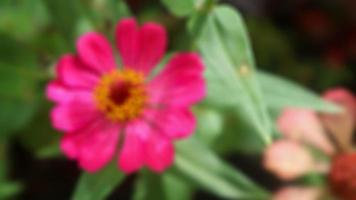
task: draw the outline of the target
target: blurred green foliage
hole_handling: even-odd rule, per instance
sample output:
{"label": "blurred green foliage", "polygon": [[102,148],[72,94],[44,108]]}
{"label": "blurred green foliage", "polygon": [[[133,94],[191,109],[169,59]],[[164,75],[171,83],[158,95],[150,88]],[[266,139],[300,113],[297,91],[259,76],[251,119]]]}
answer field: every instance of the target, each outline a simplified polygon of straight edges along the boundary
{"label": "blurred green foliage", "polygon": [[83,173],[81,177],[78,181],[78,184],[74,192],[73,197],[74,200],[96,200],[105,199],[109,195],[119,182],[120,182],[124,179],[125,175],[117,170],[116,162],[113,162],[107,166],[99,172],[95,174]]}
{"label": "blurred green foliage", "polygon": [[[191,198],[195,189],[202,188],[223,198],[236,199],[240,198],[255,199],[265,199],[270,195],[241,172],[233,167],[222,158],[229,153],[240,152],[252,154],[260,153],[268,142],[279,135],[273,126],[277,112],[287,106],[305,107],[324,112],[334,112],[338,108],[322,100],[314,93],[296,84],[277,76],[258,70],[243,19],[237,11],[228,6],[222,6],[213,0],[162,0],[159,6],[151,5],[134,14],[141,22],[154,19],[167,27],[171,37],[170,53],[180,50],[201,52],[206,66],[206,77],[208,88],[208,98],[194,109],[197,117],[198,125],[195,136],[188,140],[177,144],[176,164],[172,169],[160,176],[144,170],[140,173],[136,185],[134,199],[164,199],[175,200]],[[18,184],[7,181],[6,145],[13,137],[38,158],[45,158],[59,156],[59,134],[50,126],[49,113],[52,106],[45,98],[45,84],[54,77],[54,66],[58,58],[65,53],[75,53],[75,40],[81,34],[88,31],[98,31],[106,35],[113,41],[113,29],[118,20],[124,17],[133,15],[124,0],[1,0],[0,5],[0,199],[11,196],[22,189]],[[72,197],[79,200],[90,199],[95,200],[104,199],[124,180],[125,175],[118,171],[114,163],[96,174],[83,173]],[[289,65],[290,58],[296,59],[282,36],[276,31],[264,25],[267,34],[275,38],[272,42],[276,49],[270,50],[256,48],[257,52],[266,51],[265,56],[258,57],[257,64],[274,63],[278,65]],[[252,30],[261,25],[257,22],[248,22]],[[281,55],[289,59],[277,60],[271,59]],[[260,43],[264,44],[269,42],[260,37]],[[162,6],[170,12],[162,14]]]}
{"label": "blurred green foliage", "polygon": [[155,174],[147,170],[142,170],[139,178],[136,184],[136,189],[135,187],[136,192],[133,198],[135,200],[154,200],[158,199],[179,200],[183,200],[192,198],[193,191],[192,184],[186,181],[180,177],[172,173],[159,174]]}

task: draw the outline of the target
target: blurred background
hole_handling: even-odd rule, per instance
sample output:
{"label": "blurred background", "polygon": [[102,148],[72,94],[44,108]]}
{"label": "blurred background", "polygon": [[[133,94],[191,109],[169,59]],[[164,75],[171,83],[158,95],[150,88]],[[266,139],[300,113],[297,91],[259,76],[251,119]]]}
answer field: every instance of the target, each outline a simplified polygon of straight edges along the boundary
{"label": "blurred background", "polygon": [[[80,172],[75,163],[61,157],[49,158],[58,153],[58,139],[61,135],[52,129],[48,120],[48,114],[51,104],[44,99],[44,86],[53,76],[52,70],[56,60],[61,54],[74,51],[75,38],[80,34],[94,27],[110,36],[117,18],[128,16],[131,12],[142,21],[152,20],[164,24],[170,33],[170,49],[179,50],[191,49],[190,39],[185,29],[186,20],[172,16],[158,0],[126,0],[128,7],[113,0],[62,0],[1,0],[0,5],[0,139],[0,161],[9,158],[9,168],[0,163],[0,183],[8,176],[12,182],[5,184],[0,191],[5,196],[15,193],[14,199],[38,200],[45,199],[69,199]],[[342,86],[356,93],[356,84],[355,80],[356,70],[356,1],[352,0],[247,0],[226,0],[220,2],[232,5],[241,12],[246,22],[259,68],[291,79],[319,93],[331,87]],[[255,181],[269,190],[274,191],[285,183],[262,168],[261,157],[253,147],[240,145],[239,149],[241,153],[226,154],[226,158],[232,164],[238,167]],[[134,183],[135,175],[133,175],[111,194],[111,199],[128,199],[131,195]],[[196,194],[196,199],[220,199],[202,191]],[[91,19],[92,23],[81,17],[83,13]],[[60,15],[63,11],[67,15]],[[22,185],[16,184],[21,181]]]}

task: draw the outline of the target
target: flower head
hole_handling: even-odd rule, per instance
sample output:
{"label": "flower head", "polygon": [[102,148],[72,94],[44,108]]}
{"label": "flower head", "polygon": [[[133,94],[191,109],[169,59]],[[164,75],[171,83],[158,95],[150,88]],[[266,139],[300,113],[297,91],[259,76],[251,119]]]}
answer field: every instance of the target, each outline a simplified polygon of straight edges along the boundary
{"label": "flower head", "polygon": [[64,55],[57,64],[57,79],[48,84],[47,97],[56,103],[51,115],[53,126],[57,129],[65,133],[61,141],[61,149],[69,158],[77,160],[81,168],[90,172],[94,172],[100,169],[110,162],[118,151],[118,165],[120,169],[127,173],[133,172],[146,165],[154,171],[160,172],[170,166],[174,158],[174,152],[173,141],[187,137],[193,133],[196,122],[190,108],[204,97],[206,92],[205,83],[203,77],[203,65],[199,56],[194,53],[180,53],[173,56],[160,73],[151,79],[149,75],[160,60],[164,54],[166,46],[166,32],[160,25],[153,23],[147,23],[139,27],[134,19],[122,19],[117,25],[115,37],[118,50],[122,63],[116,62],[114,54],[110,44],[101,34],[92,32],[82,35],[77,42],[77,55]]}

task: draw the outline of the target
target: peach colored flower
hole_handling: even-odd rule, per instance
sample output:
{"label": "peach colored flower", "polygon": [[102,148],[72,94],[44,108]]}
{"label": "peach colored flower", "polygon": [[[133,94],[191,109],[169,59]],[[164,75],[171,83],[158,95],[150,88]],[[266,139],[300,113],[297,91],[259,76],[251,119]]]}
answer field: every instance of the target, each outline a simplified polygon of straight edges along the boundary
{"label": "peach colored flower", "polygon": [[308,151],[302,145],[297,142],[290,140],[280,140],[273,143],[265,150],[263,163],[265,168],[273,173],[283,180],[291,180],[299,177],[313,170],[314,170],[314,162],[312,157]]}
{"label": "peach colored flower", "polygon": [[328,139],[324,130],[321,122],[318,117],[316,113],[310,110],[299,108],[287,108],[282,112],[277,121],[277,127],[280,132],[287,138],[307,143],[307,144],[312,145],[320,149],[329,155],[333,153],[334,149],[332,145]]}

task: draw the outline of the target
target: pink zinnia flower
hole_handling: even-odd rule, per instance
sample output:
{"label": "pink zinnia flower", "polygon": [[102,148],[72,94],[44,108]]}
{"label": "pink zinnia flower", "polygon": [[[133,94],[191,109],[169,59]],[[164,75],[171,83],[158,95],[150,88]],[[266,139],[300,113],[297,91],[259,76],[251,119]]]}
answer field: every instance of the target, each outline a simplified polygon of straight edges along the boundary
{"label": "pink zinnia flower", "polygon": [[147,23],[139,27],[134,19],[122,19],[116,27],[116,43],[122,63],[117,65],[110,43],[101,34],[92,32],[82,35],[77,42],[77,55],[64,55],[57,64],[57,79],[48,84],[47,93],[48,98],[57,104],[51,114],[53,127],[66,133],[61,141],[61,149],[69,158],[77,160],[81,168],[90,172],[94,172],[100,169],[114,159],[116,153],[118,153],[118,165],[121,170],[127,173],[131,173],[145,166],[156,172],[160,172],[170,166],[174,159],[174,152],[173,141],[187,137],[193,133],[196,123],[190,107],[199,101],[205,96],[206,90],[203,75],[203,65],[199,56],[194,53],[181,53],[174,56],[157,76],[150,78],[150,74],[165,53],[166,43],[166,33],[163,27],[154,23]]}

